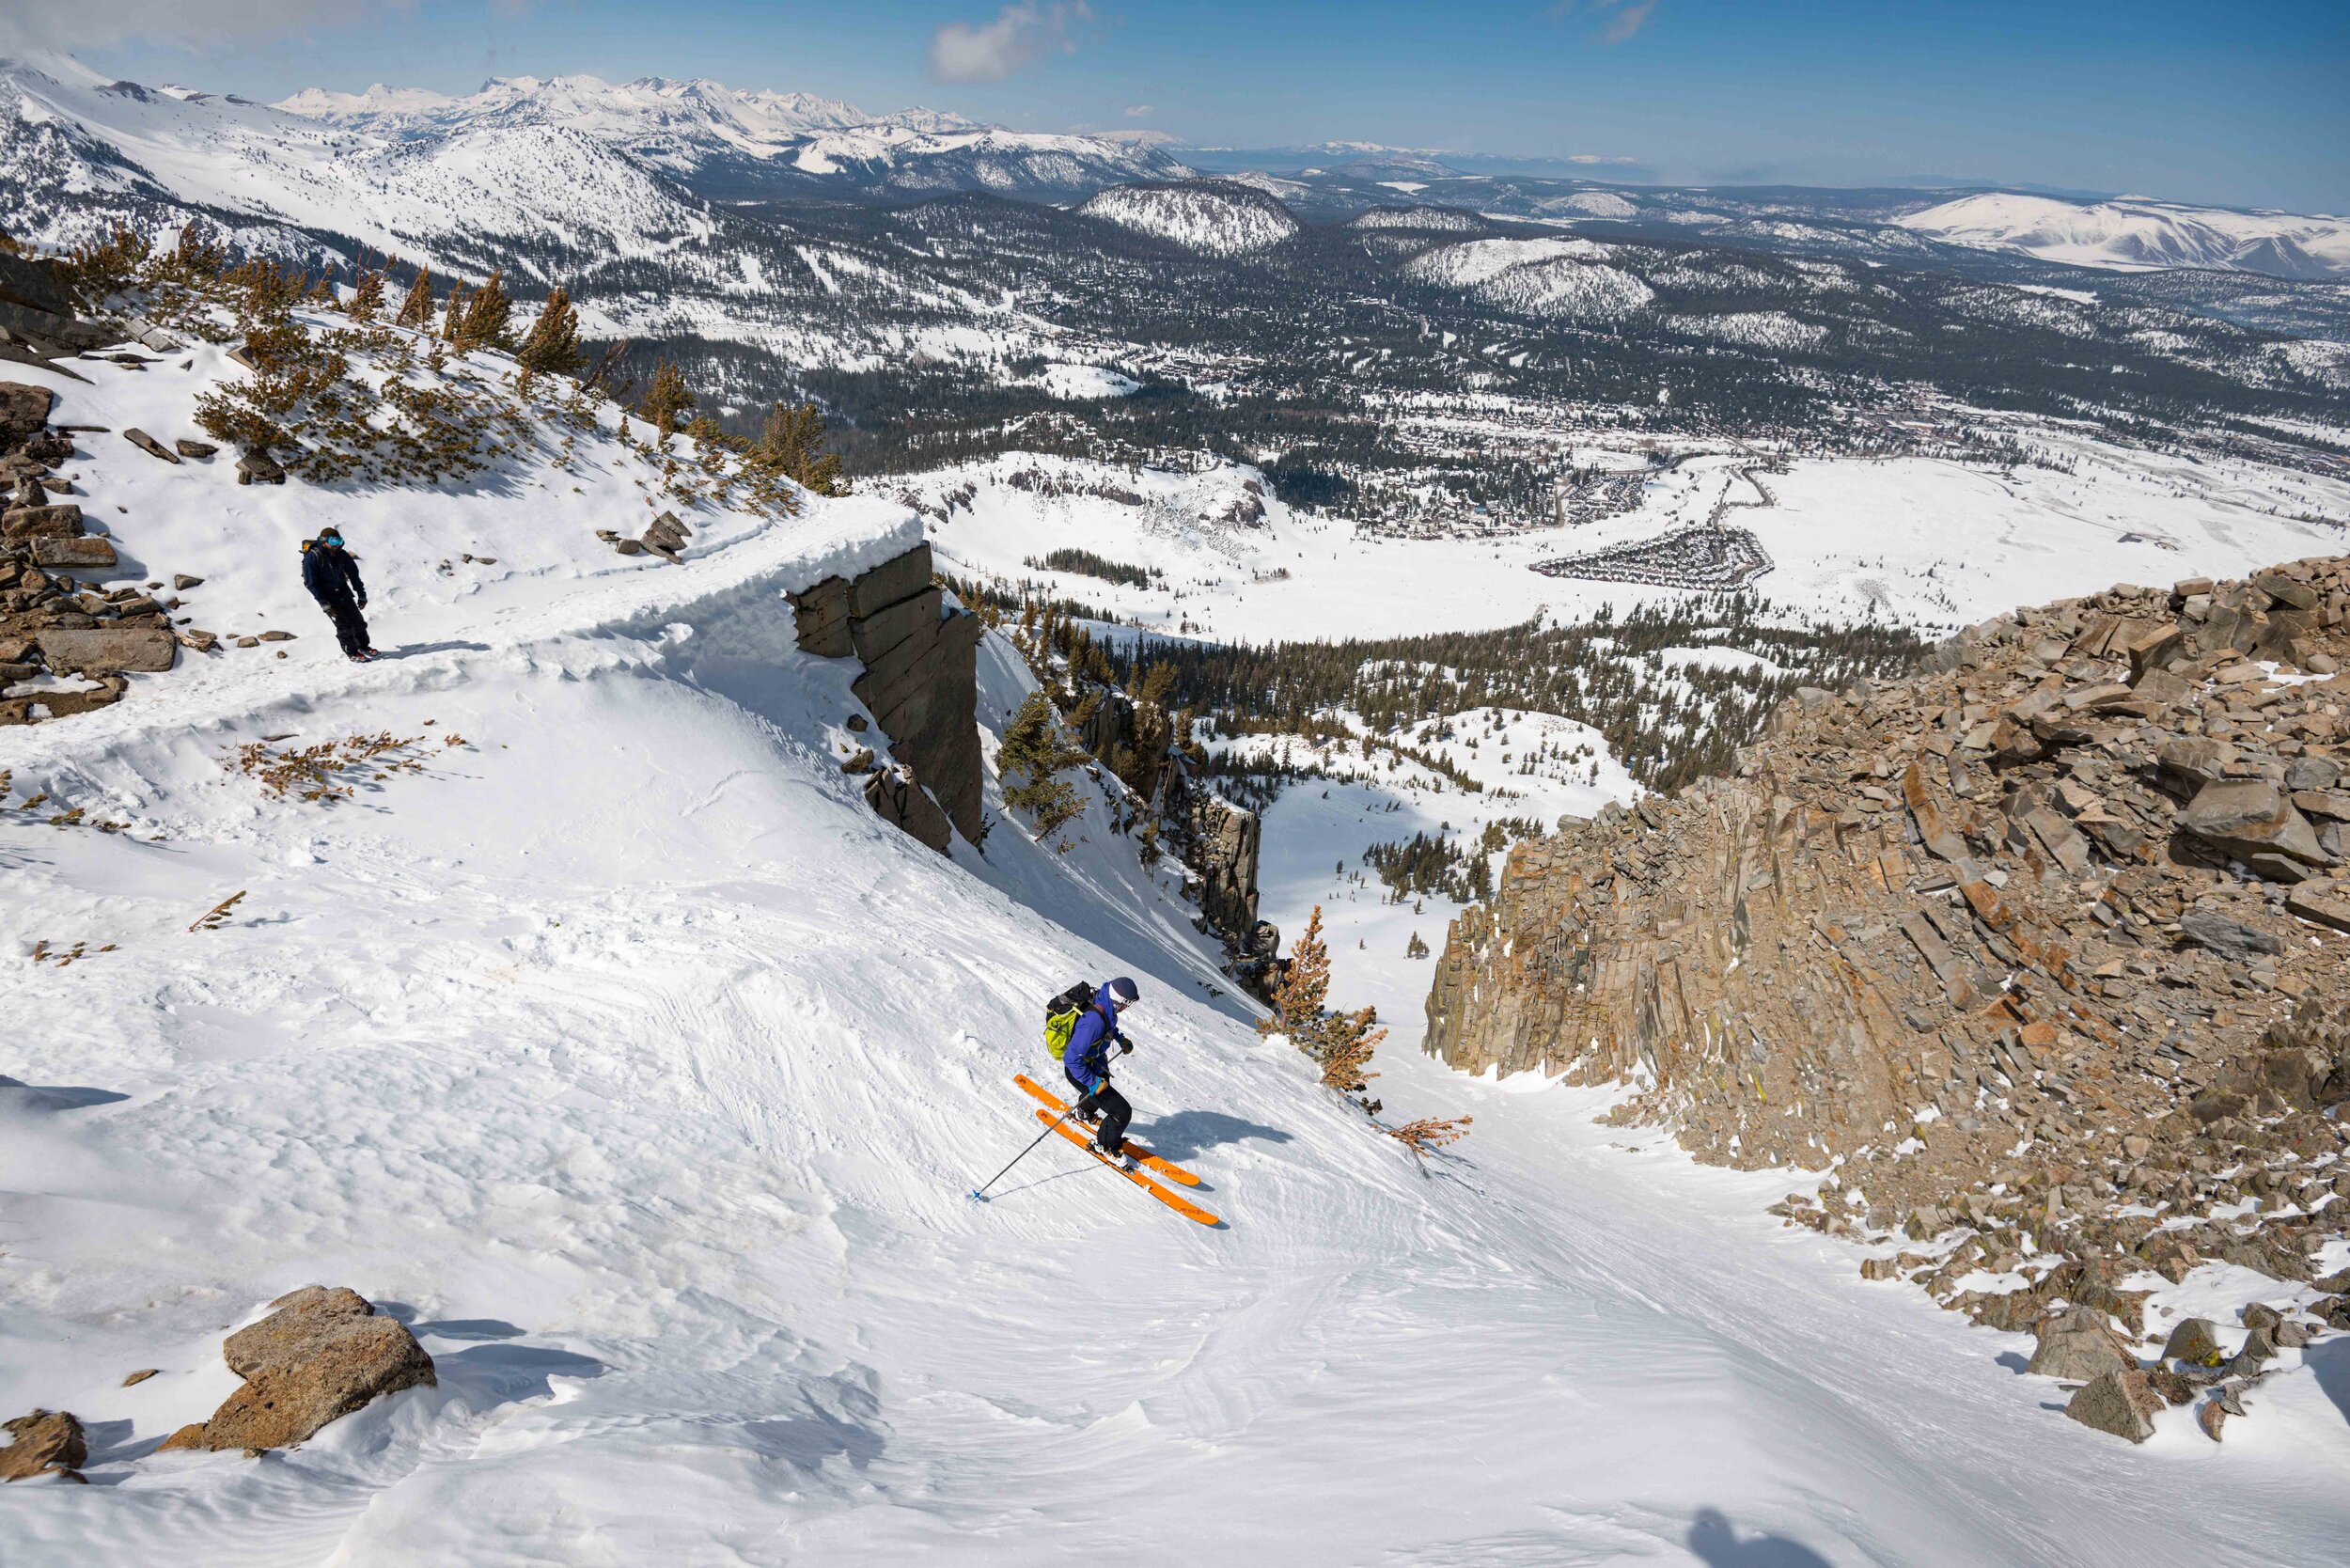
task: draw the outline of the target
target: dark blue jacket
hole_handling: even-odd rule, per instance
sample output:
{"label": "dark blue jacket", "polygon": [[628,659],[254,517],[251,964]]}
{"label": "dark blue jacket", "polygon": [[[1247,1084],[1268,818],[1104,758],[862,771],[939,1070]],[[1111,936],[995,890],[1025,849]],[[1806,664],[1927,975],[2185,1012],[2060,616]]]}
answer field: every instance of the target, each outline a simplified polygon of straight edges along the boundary
{"label": "dark blue jacket", "polygon": [[306,588],[321,605],[338,603],[365,605],[367,594],[353,557],[344,548],[312,540],[303,543],[303,577]]}
{"label": "dark blue jacket", "polygon": [[1064,1066],[1069,1077],[1089,1094],[1106,1083],[1109,1049],[1119,1039],[1117,1004],[1105,985],[1097,989],[1093,1004],[1086,1009],[1076,1024],[1063,1056]]}

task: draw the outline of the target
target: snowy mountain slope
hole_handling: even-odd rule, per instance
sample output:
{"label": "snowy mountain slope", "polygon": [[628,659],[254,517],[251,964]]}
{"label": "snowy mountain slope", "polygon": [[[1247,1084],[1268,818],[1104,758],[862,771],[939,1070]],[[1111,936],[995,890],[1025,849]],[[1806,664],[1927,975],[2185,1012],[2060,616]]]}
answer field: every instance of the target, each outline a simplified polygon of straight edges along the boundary
{"label": "snowy mountain slope", "polygon": [[1618,319],[1647,306],[1654,298],[1653,290],[1635,274],[1608,263],[1610,250],[1588,241],[1560,239],[1496,239],[1473,241],[1431,251],[1406,263],[1405,274],[1444,288],[1471,292],[1495,305],[1535,317],[1602,321]]}
{"label": "snowy mountain slope", "polygon": [[2248,271],[2282,277],[2323,280],[2350,276],[2350,219],[2191,206],[2135,196],[2092,202],[1999,192],[1961,196],[1898,218],[1899,226],[1941,241],[1978,248],[2017,251],[2053,261],[2112,269],[2211,268]]}
{"label": "snowy mountain slope", "polygon": [[[131,822],[115,835],[0,815],[0,940],[102,936],[117,948],[72,964],[0,967],[0,1074],[79,1092],[0,1108],[0,1405],[73,1408],[91,1424],[90,1486],[22,1482],[0,1515],[8,1560],[165,1558],[184,1564],[947,1561],[1016,1565],[1219,1558],[1312,1564],[1756,1560],[1920,1563],[2325,1560],[2343,1525],[2341,1420],[2311,1375],[2274,1378],[2245,1437],[2215,1450],[2177,1413],[2138,1450],[2049,1417],[2052,1383],[2012,1375],[1991,1358],[2022,1345],[1855,1276],[1848,1248],[1757,1214],[1794,1175],[1696,1170],[1653,1137],[1594,1127],[1592,1093],[1455,1079],[1398,1043],[1376,1087],[1396,1111],[1477,1116],[1463,1153],[1421,1168],[1204,989],[1207,955],[1108,833],[1099,796],[1067,858],[1001,822],[979,856],[937,857],[873,820],[838,767],[852,667],[791,652],[781,589],[901,547],[911,525],[893,507],[859,500],[748,533],[682,567],[516,576],[431,610],[427,552],[379,558],[382,582],[437,647],[355,670],[302,644],[177,698],[146,689],[98,716],[0,734],[12,781]],[[228,1388],[218,1341],[276,1293],[318,1278],[355,1286],[413,1325],[441,1374],[268,1458],[150,1452]],[[1123,1080],[1146,1136],[1201,1173],[1225,1230],[1188,1226],[1062,1144],[1041,1148],[980,1206],[962,1194],[1033,1135],[1013,1070],[1040,1071],[1034,1003],[1076,973],[1144,976]],[[272,799],[221,760],[241,742],[379,731],[465,739],[332,807]],[[64,386],[64,420],[129,411],[125,384]],[[1026,677],[992,642],[981,719],[1010,702]],[[239,887],[246,901],[217,931],[188,932],[192,917]],[[540,528],[524,475],[501,531]],[[369,526],[439,501],[384,495]]]}
{"label": "snowy mountain slope", "polygon": [[490,126],[552,127],[578,133],[625,152],[718,199],[741,200],[828,189],[849,192],[989,190],[1040,194],[1090,190],[1118,180],[1179,177],[1189,171],[1159,147],[1132,139],[1012,132],[919,108],[877,118],[841,102],[800,93],[741,90],[710,81],[651,78],[613,85],[590,76],[494,78],[474,95],[448,99],[376,87],[360,96],[307,90],[279,102],[279,109],[337,124],[408,137],[446,137]]}
{"label": "snowy mountain slope", "polygon": [[1277,199],[1254,186],[1224,180],[1199,180],[1182,182],[1118,185],[1095,194],[1077,209],[1079,212],[1208,255],[1228,257],[1265,250],[1295,236],[1303,226]]}

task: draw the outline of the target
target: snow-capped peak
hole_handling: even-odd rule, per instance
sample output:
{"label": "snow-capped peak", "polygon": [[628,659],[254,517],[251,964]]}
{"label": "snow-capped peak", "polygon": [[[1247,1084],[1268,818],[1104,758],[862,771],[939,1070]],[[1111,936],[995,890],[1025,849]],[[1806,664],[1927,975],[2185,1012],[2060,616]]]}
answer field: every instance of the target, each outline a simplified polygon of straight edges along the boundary
{"label": "snow-capped peak", "polygon": [[2090,201],[2009,192],[1982,192],[1945,201],[1896,220],[1904,227],[1956,245],[2027,253],[2046,260],[2118,270],[2201,267],[2319,279],[2350,276],[2350,218],[2193,206],[2134,196]]}
{"label": "snow-capped peak", "polygon": [[1253,186],[1226,179],[1113,186],[1099,193],[1079,207],[1078,212],[1210,255],[1233,256],[1269,248],[1295,235],[1303,226],[1277,198]]}

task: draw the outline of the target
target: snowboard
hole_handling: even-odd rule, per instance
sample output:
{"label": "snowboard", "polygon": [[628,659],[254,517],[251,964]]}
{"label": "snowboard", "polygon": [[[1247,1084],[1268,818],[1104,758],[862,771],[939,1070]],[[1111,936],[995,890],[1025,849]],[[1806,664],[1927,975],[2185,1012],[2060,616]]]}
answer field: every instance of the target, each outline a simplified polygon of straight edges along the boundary
{"label": "snowboard", "polygon": [[[1199,1178],[1183,1168],[1152,1152],[1129,1137],[1123,1140],[1123,1150],[1138,1163],[1182,1185],[1196,1186],[1200,1184]],[[1051,1116],[1039,1112],[1040,1118],[1049,1121],[1054,1116],[1068,1114],[1070,1105],[1024,1074],[1015,1074],[1015,1084],[1051,1108]]]}

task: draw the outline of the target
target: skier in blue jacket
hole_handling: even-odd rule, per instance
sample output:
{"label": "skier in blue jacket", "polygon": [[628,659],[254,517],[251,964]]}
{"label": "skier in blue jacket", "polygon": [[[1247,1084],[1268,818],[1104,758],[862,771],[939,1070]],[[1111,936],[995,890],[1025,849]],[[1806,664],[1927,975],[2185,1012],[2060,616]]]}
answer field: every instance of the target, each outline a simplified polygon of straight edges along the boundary
{"label": "skier in blue jacket", "polygon": [[1100,1118],[1093,1144],[1104,1156],[1132,1167],[1123,1151],[1123,1135],[1133,1117],[1132,1106],[1110,1083],[1107,1065],[1113,1045],[1128,1053],[1134,1048],[1120,1028],[1120,1013],[1137,1000],[1138,990],[1133,979],[1120,976],[1097,989],[1093,1002],[1078,1020],[1063,1054],[1064,1076],[1083,1095],[1075,1108],[1076,1115],[1089,1121]]}

